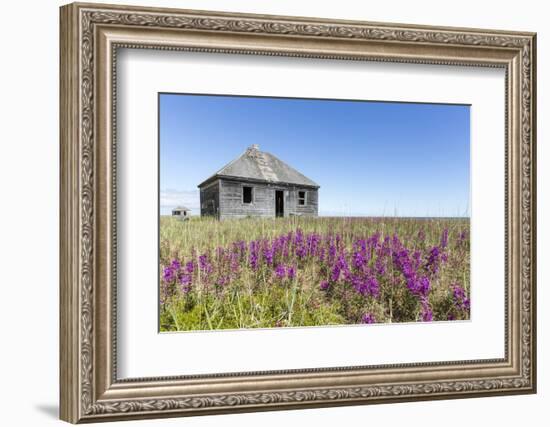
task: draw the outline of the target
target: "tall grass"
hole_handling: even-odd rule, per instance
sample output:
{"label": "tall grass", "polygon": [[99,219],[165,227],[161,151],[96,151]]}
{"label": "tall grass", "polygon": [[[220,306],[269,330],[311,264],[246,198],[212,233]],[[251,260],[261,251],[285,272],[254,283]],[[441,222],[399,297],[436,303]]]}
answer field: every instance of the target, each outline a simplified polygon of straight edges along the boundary
{"label": "tall grass", "polygon": [[185,222],[169,217],[161,217],[160,225],[161,305],[161,330],[168,331],[293,326],[313,326],[358,323],[469,319],[470,270],[469,249],[469,219],[357,218],[310,218],[298,217],[274,219],[249,218],[240,220],[219,221],[208,218],[194,218]]}

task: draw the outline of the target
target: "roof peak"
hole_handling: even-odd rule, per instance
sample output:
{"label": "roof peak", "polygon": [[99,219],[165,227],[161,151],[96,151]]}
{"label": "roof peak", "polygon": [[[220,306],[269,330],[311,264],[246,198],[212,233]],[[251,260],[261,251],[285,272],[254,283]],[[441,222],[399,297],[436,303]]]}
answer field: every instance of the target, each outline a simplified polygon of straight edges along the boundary
{"label": "roof peak", "polygon": [[249,179],[267,182],[278,183],[284,183],[294,185],[299,185],[319,188],[319,185],[270,153],[260,151],[258,143],[248,146],[245,152],[219,170],[213,175],[205,181],[198,185],[200,187],[208,182],[215,177],[227,177],[237,179]]}
{"label": "roof peak", "polygon": [[259,144],[251,144],[246,150],[244,154],[250,157],[254,158],[258,157],[261,152],[260,153],[260,149]]}

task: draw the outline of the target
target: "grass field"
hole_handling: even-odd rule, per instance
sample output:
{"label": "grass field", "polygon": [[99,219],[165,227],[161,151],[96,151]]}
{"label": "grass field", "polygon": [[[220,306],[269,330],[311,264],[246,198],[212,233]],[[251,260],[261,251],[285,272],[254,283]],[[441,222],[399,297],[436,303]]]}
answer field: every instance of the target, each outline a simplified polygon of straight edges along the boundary
{"label": "grass field", "polygon": [[469,219],[348,218],[326,217],[312,218],[248,219],[221,221],[195,217],[185,222],[164,215],[160,221],[160,331],[175,331],[329,325],[392,322],[407,322],[470,319],[470,250]]}

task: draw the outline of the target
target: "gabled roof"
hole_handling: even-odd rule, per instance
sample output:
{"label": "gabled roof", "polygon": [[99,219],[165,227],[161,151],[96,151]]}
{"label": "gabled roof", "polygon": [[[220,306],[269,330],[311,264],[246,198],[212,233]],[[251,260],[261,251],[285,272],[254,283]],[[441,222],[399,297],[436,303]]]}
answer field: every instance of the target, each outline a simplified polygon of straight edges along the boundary
{"label": "gabled roof", "polygon": [[190,211],[192,210],[184,206],[179,206],[177,207],[172,209],[172,211]]}
{"label": "gabled roof", "polygon": [[302,186],[316,187],[319,188],[319,185],[270,153],[260,151],[258,145],[254,144],[247,149],[242,155],[226,165],[210,177],[197,186],[200,187],[216,178],[220,177],[277,183],[292,184]]}

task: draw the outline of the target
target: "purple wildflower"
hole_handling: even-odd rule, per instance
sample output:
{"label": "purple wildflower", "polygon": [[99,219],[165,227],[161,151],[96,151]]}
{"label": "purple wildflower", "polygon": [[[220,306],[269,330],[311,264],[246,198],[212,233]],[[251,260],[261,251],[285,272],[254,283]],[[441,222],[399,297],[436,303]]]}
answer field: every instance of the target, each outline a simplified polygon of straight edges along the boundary
{"label": "purple wildflower", "polygon": [[458,245],[460,245],[466,240],[467,236],[467,232],[465,229],[458,234]]}
{"label": "purple wildflower", "polygon": [[446,248],[448,244],[448,230],[449,229],[445,228],[442,233],[440,244],[441,248]]}
{"label": "purple wildflower", "polygon": [[263,250],[263,254],[265,261],[267,265],[272,265],[273,261],[274,253],[274,248],[268,244],[266,243]]}
{"label": "purple wildflower", "polygon": [[172,267],[170,266],[168,266],[164,268],[163,273],[163,280],[166,282],[171,282],[173,279],[174,281],[175,273]]}
{"label": "purple wildflower", "polygon": [[278,279],[284,279],[286,274],[286,271],[284,265],[281,264],[277,266],[275,270],[275,274]]}
{"label": "purple wildflower", "polygon": [[185,272],[188,274],[192,274],[194,271],[195,266],[193,261],[190,261],[186,263],[185,268]]}
{"label": "purple wildflower", "polygon": [[372,324],[376,322],[376,320],[375,316],[371,313],[364,313],[362,317],[362,323],[367,324]]}
{"label": "purple wildflower", "polygon": [[459,284],[455,284],[451,286],[453,293],[453,302],[456,308],[460,310],[466,310],[466,311],[470,309],[470,302],[469,298],[467,298],[465,289],[458,285]]}
{"label": "purple wildflower", "polygon": [[202,254],[204,255],[199,256],[199,267],[201,271],[205,273],[209,273],[212,271],[212,267],[208,260],[208,255],[206,254]]}
{"label": "purple wildflower", "polygon": [[367,261],[366,258],[362,252],[354,252],[353,255],[353,264],[357,269],[361,269]]}
{"label": "purple wildflower", "polygon": [[333,282],[337,282],[339,279],[341,270],[339,265],[337,263],[333,268],[331,274],[331,279]]}
{"label": "purple wildflower", "polygon": [[440,258],[440,250],[438,246],[434,246],[430,251],[426,265],[426,269],[436,275],[439,270]]}
{"label": "purple wildflower", "polygon": [[424,298],[421,302],[422,306],[421,317],[422,315],[422,321],[427,322],[431,322],[433,319],[433,313],[429,304],[428,300]]}
{"label": "purple wildflower", "polygon": [[433,319],[433,313],[429,307],[426,308],[426,309],[422,311],[422,320],[425,322],[431,322]]}
{"label": "purple wildflower", "polygon": [[296,268],[293,266],[289,266],[287,270],[287,275],[290,280],[294,279],[296,274]]}
{"label": "purple wildflower", "polygon": [[258,268],[258,242],[254,241],[253,241],[251,242],[250,243],[250,249],[249,262],[252,269],[255,270]]}
{"label": "purple wildflower", "polygon": [[191,288],[192,277],[188,274],[182,274],[179,280],[181,291],[185,294],[189,292]]}
{"label": "purple wildflower", "polygon": [[382,257],[378,257],[376,260],[375,264],[375,268],[376,272],[379,276],[383,276],[384,275],[386,271],[386,267],[385,262],[384,262]]}

